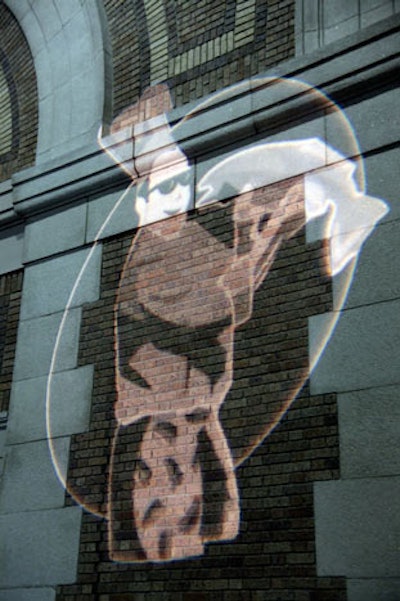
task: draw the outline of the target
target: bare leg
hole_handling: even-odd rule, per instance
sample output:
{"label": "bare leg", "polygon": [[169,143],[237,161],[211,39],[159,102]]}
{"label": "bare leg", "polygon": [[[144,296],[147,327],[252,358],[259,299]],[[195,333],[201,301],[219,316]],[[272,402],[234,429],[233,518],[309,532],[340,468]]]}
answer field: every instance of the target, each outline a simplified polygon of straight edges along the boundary
{"label": "bare leg", "polygon": [[236,481],[231,458],[224,434],[214,413],[200,408],[186,415],[160,414],[152,418],[142,441],[134,477],[133,495],[133,509],[138,538],[148,561],[165,561],[203,554],[204,541],[212,540],[227,540],[237,535],[239,520],[239,508]]}

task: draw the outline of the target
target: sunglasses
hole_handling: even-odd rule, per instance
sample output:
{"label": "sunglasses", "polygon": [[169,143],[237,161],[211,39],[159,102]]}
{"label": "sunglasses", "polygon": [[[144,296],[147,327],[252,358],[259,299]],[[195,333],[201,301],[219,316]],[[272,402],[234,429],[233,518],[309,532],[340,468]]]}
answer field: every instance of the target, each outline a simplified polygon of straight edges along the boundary
{"label": "sunglasses", "polygon": [[190,168],[170,178],[168,178],[158,183],[147,191],[148,195],[154,191],[157,191],[164,195],[171,194],[178,185],[185,186],[189,185],[192,178],[192,174]]}

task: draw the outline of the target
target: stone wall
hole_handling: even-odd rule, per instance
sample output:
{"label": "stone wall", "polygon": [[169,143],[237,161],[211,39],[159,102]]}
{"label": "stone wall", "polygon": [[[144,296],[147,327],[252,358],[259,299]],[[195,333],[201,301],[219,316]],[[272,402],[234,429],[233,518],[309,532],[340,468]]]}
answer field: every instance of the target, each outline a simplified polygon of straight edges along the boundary
{"label": "stone wall", "polygon": [[340,1],[333,3],[326,0],[296,0],[296,54],[306,54],[314,51],[326,45],[342,39],[387,18],[399,12],[400,8],[397,0],[360,0]]}

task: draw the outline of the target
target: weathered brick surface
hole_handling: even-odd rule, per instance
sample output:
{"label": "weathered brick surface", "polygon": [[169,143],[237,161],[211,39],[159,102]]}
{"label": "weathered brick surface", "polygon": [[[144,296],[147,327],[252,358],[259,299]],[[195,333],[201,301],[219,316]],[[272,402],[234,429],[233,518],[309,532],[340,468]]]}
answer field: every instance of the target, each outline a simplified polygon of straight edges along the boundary
{"label": "weathered brick surface", "polygon": [[21,297],[23,274],[22,270],[0,277],[0,412],[8,412],[14,359]]}
{"label": "weathered brick surface", "polygon": [[[122,4],[119,0],[104,0],[111,40],[114,72],[114,115],[137,101],[143,91],[152,83],[163,82],[169,85],[175,106],[179,106],[249,77],[260,73],[294,55],[294,0],[255,0],[242,10],[234,0],[226,0],[216,3],[211,0],[203,0],[196,3],[165,1],[161,13],[159,3],[149,3],[146,10],[143,2],[128,0]],[[149,27],[153,20],[157,24],[152,31],[153,41],[150,48]]]}
{"label": "weathered brick surface", "polygon": [[34,164],[37,139],[38,117],[37,89],[36,78],[32,56],[26,39],[16,19],[4,4],[0,2],[0,67],[5,75],[6,89],[1,91],[10,101],[12,118],[11,123],[11,149],[6,151],[0,147],[0,181],[8,179],[12,173]]}
{"label": "weathered brick surface", "polygon": [[[190,601],[211,600],[344,601],[346,597],[344,580],[337,578],[318,578],[316,572],[313,497],[313,481],[339,478],[336,395],[310,396],[306,383],[291,407],[274,430],[278,408],[306,378],[308,354],[307,317],[331,309],[331,282],[324,269],[327,249],[323,243],[305,244],[304,230],[294,226],[294,221],[302,222],[302,207],[298,205],[284,226],[291,235],[282,245],[264,282],[256,292],[252,318],[236,328],[233,383],[220,413],[221,422],[235,461],[241,509],[239,534],[234,540],[208,543],[203,556],[164,563],[126,563],[110,560],[110,533],[106,516],[111,496],[118,505],[115,517],[117,546],[120,556],[133,554],[130,516],[133,474],[137,468],[138,450],[148,429],[148,420],[141,418],[118,439],[118,454],[113,466],[118,478],[110,480],[111,450],[116,424],[113,407],[116,400],[114,360],[114,309],[122,270],[135,232],[109,240],[104,244],[101,299],[85,308],[81,330],[80,363],[95,363],[95,374],[90,432],[72,437],[68,482],[70,493],[90,511],[83,515],[77,584],[58,587],[57,601],[126,601],[144,599]],[[219,274],[215,252],[196,252],[195,225],[203,231],[203,243],[208,234],[227,249],[234,246],[232,223],[234,200],[187,215],[191,239],[177,241],[177,251],[166,275],[161,269],[156,277],[185,278],[197,271]],[[218,503],[221,472],[214,455],[204,457],[202,470],[211,497],[207,502]],[[262,211],[264,199],[278,198],[291,182],[285,182],[254,193]],[[140,336],[180,336],[176,329],[168,332],[144,319]],[[217,346],[211,344],[202,354],[205,370],[219,362]],[[159,232],[172,228],[182,216],[146,227]],[[200,295],[192,307],[194,315],[207,310],[205,305],[212,301]],[[119,488],[117,498],[110,489],[110,481]],[[172,387],[176,369],[171,369],[169,375]],[[66,504],[75,504],[74,497],[67,495]],[[156,375],[162,367],[162,361],[154,367]],[[154,437],[154,453],[160,447]],[[264,442],[264,435],[273,430]]]}

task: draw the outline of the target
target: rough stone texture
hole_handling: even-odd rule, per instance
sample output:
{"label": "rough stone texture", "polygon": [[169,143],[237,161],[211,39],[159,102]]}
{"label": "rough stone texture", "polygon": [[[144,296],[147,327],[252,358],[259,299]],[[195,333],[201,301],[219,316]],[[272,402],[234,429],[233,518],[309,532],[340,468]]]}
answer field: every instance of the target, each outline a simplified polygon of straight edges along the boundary
{"label": "rough stone texture", "polygon": [[373,24],[380,20],[390,17],[396,9],[392,0],[375,0],[371,2],[367,1],[367,2],[361,4],[362,11],[361,16],[361,27],[363,28]]}
{"label": "rough stone texture", "polygon": [[[57,508],[63,507],[64,501],[64,490],[57,477],[49,450],[48,444],[45,440],[19,445],[13,445],[7,449],[5,468],[1,483],[0,496],[0,512],[6,514]],[[54,441],[55,456],[61,473],[65,475],[68,463],[69,447],[69,438],[59,438]]]}
{"label": "rough stone texture", "polygon": [[76,577],[76,560],[81,518],[81,509],[77,507],[10,514],[0,516],[0,548],[2,559],[2,568],[0,572],[0,587],[5,588],[11,587],[40,586],[54,585],[60,582],[74,582]]}
{"label": "rough stone texture", "polygon": [[81,204],[53,213],[47,214],[46,216],[30,222],[26,225],[24,243],[24,261],[27,262],[45,257],[83,245],[85,241],[86,211],[86,204]]}
{"label": "rough stone texture", "polygon": [[400,159],[400,149],[395,147],[366,157],[364,161],[366,172],[367,190],[369,194],[385,199],[389,207],[389,211],[382,221],[386,222],[400,218],[400,209],[399,194],[397,178],[393,176],[396,172]]}
{"label": "rough stone texture", "polygon": [[[333,336],[311,377],[311,389],[314,394],[335,391],[349,391],[397,383],[400,366],[399,337],[398,339],[400,302],[396,300],[347,310],[342,314]],[[323,315],[310,318],[311,357],[315,354],[315,349],[319,342],[314,339],[313,330],[320,328],[320,320],[326,319]]]}
{"label": "rough stone texture", "polygon": [[354,579],[349,579],[347,583],[348,601],[396,601],[400,595],[400,579],[390,579],[386,578],[381,580],[373,579],[362,579],[358,580]]}
{"label": "rough stone texture", "polygon": [[345,38],[353,33],[379,22],[399,12],[400,6],[398,2],[391,0],[368,0],[360,2],[356,0],[339,0],[333,3],[328,0],[296,0],[296,54],[298,55],[310,53],[332,42]]}
{"label": "rough stone texture", "polygon": [[[59,313],[20,322],[15,360],[14,380],[21,380],[48,374],[63,314]],[[80,309],[76,308],[70,310],[67,315],[57,351],[57,356],[54,367],[55,371],[62,371],[76,367],[79,335],[80,317]]]}
{"label": "rough stone texture", "polygon": [[3,457],[4,455],[4,449],[5,445],[6,433],[5,429],[1,429],[0,432],[0,457]]}
{"label": "rough stone texture", "polygon": [[[370,304],[400,298],[400,274],[395,261],[393,259],[393,249],[400,247],[400,221],[379,224],[363,247],[354,277],[354,281],[345,304],[346,309],[366,304]],[[339,277],[334,280],[333,292],[335,307],[340,295]]]}
{"label": "rough stone texture", "polygon": [[111,212],[126,190],[126,186],[125,188],[95,197],[90,200],[88,204],[88,212],[86,232],[86,238],[87,242],[92,241],[98,237],[102,239],[130,230],[138,225],[138,216],[134,209],[134,205],[136,193],[135,187],[124,196],[114,213],[110,216]]}
{"label": "rough stone texture", "polygon": [[[68,435],[85,431],[89,422],[91,399],[93,372],[92,366],[85,366],[75,370],[58,372],[54,374],[51,380],[49,403],[51,435],[55,437]],[[48,381],[48,376],[24,380],[14,383],[7,432],[7,438],[9,444],[42,439],[46,438],[46,396]]]}
{"label": "rough stone texture", "polygon": [[329,28],[338,24],[340,24],[350,19],[358,14],[358,4],[357,0],[352,0],[348,1],[344,0],[339,0],[333,4],[329,2],[324,2],[324,14],[323,12],[324,26],[325,28]]}
{"label": "rough stone texture", "polygon": [[[400,133],[400,111],[397,100],[397,89],[392,89],[346,107],[346,114],[357,135],[361,153],[366,153],[398,141]],[[332,113],[327,118],[327,142],[336,148],[340,148],[343,154],[351,157],[354,153],[354,146],[346,148],[346,139],[350,141],[352,136],[342,128],[338,127],[337,121],[341,118],[339,113]],[[390,119],[386,118],[390,114]]]}
{"label": "rough stone texture", "polygon": [[397,503],[400,493],[400,477],[394,478],[382,478],[343,480],[336,482],[319,482],[314,485],[317,553],[318,573],[322,575],[343,575],[353,578],[397,578],[400,558],[400,551],[398,543],[400,532],[400,522]]}
{"label": "rough stone texture", "polygon": [[54,601],[55,597],[55,588],[26,588],[24,589],[16,589],[0,590],[0,601]]}
{"label": "rough stone texture", "polygon": [[22,268],[23,246],[23,229],[20,225],[9,229],[2,236],[0,232],[0,254],[1,258],[0,269],[0,274],[9,273]]}
{"label": "rough stone texture", "polygon": [[[23,297],[21,307],[21,319],[29,319],[61,311],[66,307],[67,302],[71,299],[69,306],[73,307],[97,300],[99,291],[99,281],[101,257],[101,245],[92,249],[84,249],[41,262],[25,269]],[[71,298],[71,294],[78,281],[76,291]],[[86,262],[86,269],[82,269]],[[49,286],[52,291],[49,295]],[[80,281],[77,276],[81,276]]]}
{"label": "rough stone texture", "polygon": [[341,459],[341,474],[343,478],[351,478],[398,475],[400,471],[400,411],[399,402],[400,386],[388,386],[381,388],[377,388],[345,394],[338,396]]}

